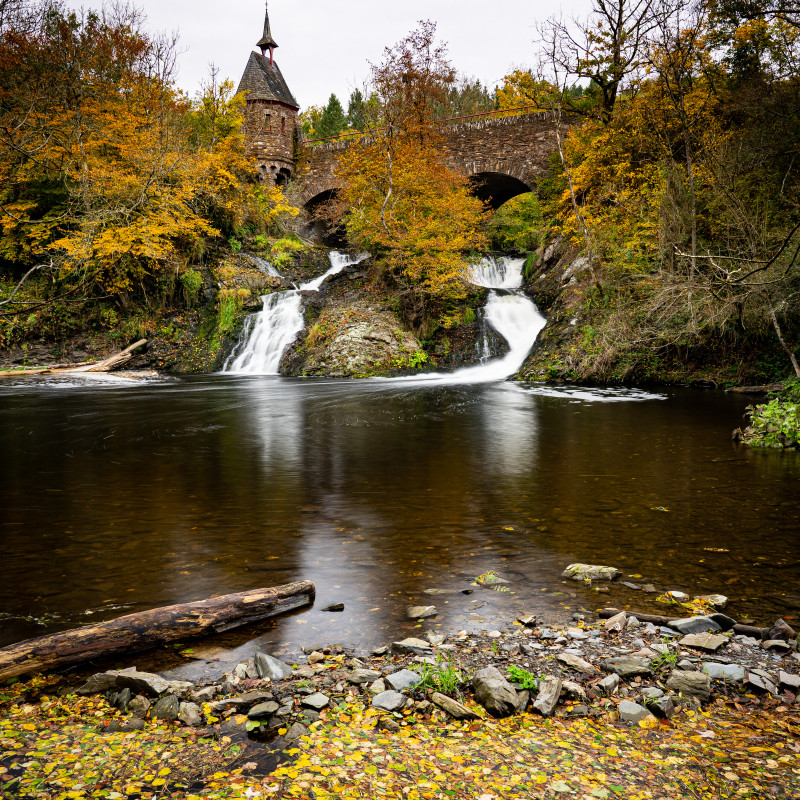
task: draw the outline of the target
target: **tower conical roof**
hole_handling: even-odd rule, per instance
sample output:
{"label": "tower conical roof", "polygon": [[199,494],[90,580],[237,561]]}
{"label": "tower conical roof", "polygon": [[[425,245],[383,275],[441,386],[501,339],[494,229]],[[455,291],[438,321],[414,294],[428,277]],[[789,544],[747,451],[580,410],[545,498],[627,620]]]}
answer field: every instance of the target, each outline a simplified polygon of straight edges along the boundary
{"label": "tower conical roof", "polygon": [[270,63],[270,59],[255,52],[251,52],[248,62],[240,82],[237,92],[247,92],[247,100],[263,100],[283,103],[299,110],[299,105],[293,96],[282,75],[277,63]]}
{"label": "tower conical roof", "polygon": [[266,5],[265,12],[265,18],[263,34],[257,45],[262,51],[269,49],[277,48],[278,44],[274,40],[271,33],[270,24],[268,13],[268,5]]}

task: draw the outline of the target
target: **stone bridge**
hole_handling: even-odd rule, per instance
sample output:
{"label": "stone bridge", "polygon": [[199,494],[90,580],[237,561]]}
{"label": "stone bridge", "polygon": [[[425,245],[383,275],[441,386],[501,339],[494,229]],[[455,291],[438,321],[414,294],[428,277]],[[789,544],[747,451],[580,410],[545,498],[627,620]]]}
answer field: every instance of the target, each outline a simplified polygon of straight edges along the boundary
{"label": "stone bridge", "polygon": [[[443,144],[446,164],[452,169],[469,177],[475,186],[475,194],[496,210],[514,196],[531,191],[539,178],[548,171],[551,157],[557,148],[555,123],[550,113],[537,111],[506,117],[484,115],[449,122]],[[302,169],[294,180],[303,205],[310,210],[329,199],[342,186],[335,173],[339,154],[351,146],[352,141],[343,140],[319,145],[305,145],[304,150],[307,169]]]}

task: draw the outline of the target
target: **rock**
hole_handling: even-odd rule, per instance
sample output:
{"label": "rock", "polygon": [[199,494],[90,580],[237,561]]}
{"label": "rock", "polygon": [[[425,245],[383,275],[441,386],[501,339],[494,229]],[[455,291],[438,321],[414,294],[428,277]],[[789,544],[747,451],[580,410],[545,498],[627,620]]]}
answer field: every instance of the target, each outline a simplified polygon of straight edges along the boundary
{"label": "rock", "polygon": [[778,693],[775,683],[768,678],[761,675],[756,674],[755,671],[750,671],[745,680],[745,685],[750,688],[762,692],[767,692],[772,695],[777,695]]}
{"label": "rock", "polygon": [[135,718],[124,720],[120,726],[119,730],[125,732],[140,731],[146,729],[146,724],[143,719]]}
{"label": "rock", "polygon": [[714,662],[703,662],[702,671],[714,680],[720,680],[736,682],[740,682],[744,680],[746,672],[745,668],[737,664],[721,664]]}
{"label": "rock", "polygon": [[478,715],[459,702],[449,697],[436,691],[431,698],[432,702],[456,720],[472,720],[479,719]]}
{"label": "rock", "polygon": [[688,671],[696,671],[697,668],[693,662],[687,659],[683,659],[677,662],[676,667],[681,670]]}
{"label": "rock", "polygon": [[620,581],[620,585],[624,586],[627,588],[634,590],[641,590],[641,587],[639,585],[626,581]]}
{"label": "rock", "polygon": [[657,699],[663,696],[664,692],[660,688],[654,687],[644,687],[641,691],[642,694],[648,701]]}
{"label": "rock", "polygon": [[800,694],[800,676],[788,673],[780,669],[778,677],[778,683],[782,688],[787,689],[795,694]]}
{"label": "rock", "polygon": [[587,699],[587,694],[583,687],[578,683],[571,681],[562,681],[562,692],[568,699],[573,700],[581,701],[585,702]]}
{"label": "rock", "polygon": [[260,691],[251,691],[241,695],[229,697],[214,701],[209,705],[215,712],[231,706],[238,707],[242,707],[251,706],[259,702],[271,699],[271,697],[268,693]]}
{"label": "rock", "polygon": [[649,699],[645,703],[646,708],[652,712],[657,718],[667,719],[671,718],[675,712],[675,707],[672,698],[668,695],[663,695]]}
{"label": "rock", "polygon": [[377,729],[389,732],[396,732],[400,730],[400,727],[396,720],[387,717],[383,717],[385,718],[380,719],[377,725]]}
{"label": "rock", "polygon": [[619,569],[608,566],[592,565],[580,563],[575,563],[568,566],[562,573],[562,577],[580,581],[605,580],[613,580],[618,577],[621,573]]}
{"label": "rock", "polygon": [[411,670],[406,669],[402,669],[384,677],[384,682],[392,689],[396,691],[402,691],[416,687],[421,682],[422,678],[419,674]]}
{"label": "rock", "polygon": [[260,652],[255,654],[254,661],[259,678],[269,678],[272,680],[280,680],[288,678],[293,675],[293,670],[289,665],[272,656]]}
{"label": "rock", "polygon": [[444,635],[438,634],[432,631],[428,631],[425,635],[432,646],[440,646],[445,642],[446,638]]}
{"label": "rock", "polygon": [[658,593],[658,589],[652,584],[646,584],[642,587],[642,591],[646,593],[652,594],[653,593]]}
{"label": "rock", "polygon": [[762,648],[766,650],[779,652],[780,653],[786,653],[793,649],[794,649],[794,642],[790,643],[782,639],[773,639],[762,642]]}
{"label": "rock", "polygon": [[631,656],[621,656],[610,658],[604,661],[602,665],[603,670],[610,673],[616,673],[619,677],[624,678],[639,676],[644,676],[652,674],[650,660],[646,658]]}
{"label": "rock", "polygon": [[519,715],[525,712],[530,702],[530,691],[526,690],[517,691],[517,698],[516,711]]}
{"label": "rock", "polygon": [[581,629],[577,628],[570,628],[567,630],[567,634],[573,641],[582,641],[586,640],[590,638],[586,632]]}
{"label": "rock", "polygon": [[542,678],[539,684],[537,698],[533,704],[533,708],[544,717],[549,717],[553,715],[561,693],[562,687],[562,682],[560,678],[548,675]]}
{"label": "rock", "polygon": [[496,668],[490,666],[482,669],[475,673],[472,682],[476,701],[485,708],[492,716],[499,717],[510,716],[516,712],[517,695],[514,689]]}
{"label": "rock", "polygon": [[386,686],[384,680],[381,678],[372,683],[369,688],[370,693],[375,694],[379,694],[386,691]]}
{"label": "rock", "polygon": [[186,725],[190,727],[199,727],[202,723],[202,719],[199,706],[192,702],[181,702],[179,708],[178,715],[178,719]]}
{"label": "rock", "polygon": [[535,627],[537,620],[536,615],[532,614],[525,615],[517,616],[517,621],[521,623],[524,627]]}
{"label": "rock", "polygon": [[585,704],[581,703],[571,708],[568,708],[565,713],[565,716],[572,718],[578,718],[587,717],[589,714],[589,707]]}
{"label": "rock", "polygon": [[719,632],[723,628],[709,616],[697,616],[692,618],[677,620],[669,623],[669,627],[683,634],[695,634],[705,632]]}
{"label": "rock", "polygon": [[711,694],[711,679],[707,674],[698,672],[686,672],[679,670],[673,670],[670,674],[667,680],[667,686],[674,691],[688,696],[695,697],[702,701],[707,701]]}
{"label": "rock", "polygon": [[127,707],[128,713],[132,714],[135,718],[143,719],[146,717],[147,713],[151,706],[150,702],[144,695],[137,695],[130,700]]}
{"label": "rock", "polygon": [[620,678],[618,674],[612,673],[600,681],[597,685],[600,690],[604,692],[607,696],[611,696],[617,692],[619,686]]}
{"label": "rock", "polygon": [[427,641],[411,637],[403,640],[392,643],[391,648],[393,653],[401,655],[418,655],[429,656],[433,654],[433,650]]}
{"label": "rock", "polygon": [[193,702],[202,705],[202,703],[209,702],[218,694],[220,690],[218,686],[213,685],[198,689],[191,693],[190,698]]}
{"label": "rock", "polygon": [[722,609],[726,607],[729,599],[725,596],[720,594],[711,594],[697,597],[693,600],[700,601],[717,609]]}
{"label": "rock", "polygon": [[279,708],[279,704],[274,701],[265,701],[252,707],[248,713],[248,718],[252,720],[258,720],[265,719],[275,714]]}
{"label": "rock", "polygon": [[380,657],[386,655],[390,649],[384,645],[375,648],[371,650],[371,655]]}
{"label": "rock", "polygon": [[298,722],[294,722],[287,731],[284,737],[287,741],[292,741],[304,736],[307,732],[307,728],[302,724]]}
{"label": "rock", "polygon": [[240,681],[248,678],[248,666],[247,662],[241,662],[236,666],[232,672],[234,678]]}
{"label": "rock", "polygon": [[407,608],[406,615],[408,619],[424,619],[437,616],[438,612],[435,606],[412,606]]}
{"label": "rock", "polygon": [[620,703],[617,708],[619,715],[620,721],[637,724],[642,721],[652,716],[651,712],[637,703],[626,700]]}
{"label": "rock", "polygon": [[114,670],[96,674],[90,677],[84,685],[77,690],[78,695],[88,695],[104,693],[110,690],[121,690],[128,687],[133,693],[157,696],[165,692],[169,689],[170,682],[156,674],[138,671],[135,666],[121,670]]}
{"label": "rock", "polygon": [[110,692],[108,696],[108,701],[110,705],[116,708],[124,713],[127,709],[128,704],[131,700],[132,694],[130,689],[126,687],[121,692]]}
{"label": "rock", "polygon": [[496,586],[510,584],[510,581],[501,577],[491,570],[484,573],[477,578],[475,582],[479,585],[490,588]]}
{"label": "rock", "polygon": [[[328,612],[343,612],[345,607],[343,603],[333,603],[321,609],[321,611]],[[288,733],[287,736],[288,739]]]}
{"label": "rock", "polygon": [[324,661],[325,657],[324,653],[317,651],[313,651],[307,655],[307,659],[308,665],[312,665],[320,663]]}
{"label": "rock", "polygon": [[596,667],[587,661],[577,656],[565,652],[558,655],[557,660],[583,674],[592,674],[598,672]]}
{"label": "rock", "polygon": [[329,697],[319,692],[315,692],[301,700],[301,705],[308,708],[311,708],[318,711],[321,710],[329,705],[330,701]]}
{"label": "rock", "polygon": [[377,670],[365,669],[356,669],[347,676],[348,682],[355,685],[361,685],[367,683],[373,683],[381,677],[381,673]]}
{"label": "rock", "polygon": [[701,633],[699,634],[690,634],[682,638],[678,643],[684,647],[690,647],[705,650],[710,652],[714,652],[725,645],[729,642],[728,638],[724,636],[715,635],[711,633]]}
{"label": "rock", "polygon": [[674,601],[678,603],[682,603],[688,601],[689,597],[686,593],[679,591],[672,590],[665,593],[665,595]]}
{"label": "rock", "polygon": [[627,614],[624,610],[606,620],[603,627],[606,633],[620,632],[624,629],[627,619]]}
{"label": "rock", "polygon": [[392,712],[398,711],[404,707],[406,702],[406,697],[400,693],[392,690],[388,690],[378,694],[373,698],[372,705],[373,707]]}
{"label": "rock", "polygon": [[178,697],[174,695],[165,695],[157,700],[152,709],[152,717],[169,721],[173,721],[178,718],[180,707],[180,702]]}
{"label": "rock", "polygon": [[304,664],[306,665],[299,665],[293,669],[293,673],[292,677],[303,679],[310,679],[316,676],[318,671],[314,669],[312,665]]}
{"label": "rock", "polygon": [[642,626],[642,624],[638,618],[634,616],[632,616],[627,619],[626,626],[627,629],[636,629]]}
{"label": "rock", "polygon": [[781,639],[787,641],[795,640],[798,634],[782,618],[779,618],[772,627],[769,632],[768,637],[771,640],[776,640]]}

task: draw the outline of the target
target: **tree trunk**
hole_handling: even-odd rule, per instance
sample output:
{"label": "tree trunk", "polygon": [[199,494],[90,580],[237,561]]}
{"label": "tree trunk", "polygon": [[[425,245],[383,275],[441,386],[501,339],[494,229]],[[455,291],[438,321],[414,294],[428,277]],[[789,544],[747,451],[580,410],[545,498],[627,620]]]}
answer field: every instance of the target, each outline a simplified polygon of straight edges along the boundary
{"label": "tree trunk", "polygon": [[263,620],[274,615],[312,604],[315,594],[315,585],[308,580],[280,586],[232,594],[132,614],[97,624],[27,640],[0,649],[0,680],[68,666],[97,658],[144,650],[160,645],[212,633],[218,633]]}
{"label": "tree trunk", "polygon": [[[671,622],[677,621],[681,617],[672,617],[640,613],[632,611],[627,611],[629,616],[634,616],[642,622],[649,622],[654,624],[667,626]],[[734,633],[759,639],[763,639],[770,629],[738,624],[738,623],[733,626]],[[610,618],[621,612],[620,609],[610,608],[603,608],[598,613],[599,618]]]}

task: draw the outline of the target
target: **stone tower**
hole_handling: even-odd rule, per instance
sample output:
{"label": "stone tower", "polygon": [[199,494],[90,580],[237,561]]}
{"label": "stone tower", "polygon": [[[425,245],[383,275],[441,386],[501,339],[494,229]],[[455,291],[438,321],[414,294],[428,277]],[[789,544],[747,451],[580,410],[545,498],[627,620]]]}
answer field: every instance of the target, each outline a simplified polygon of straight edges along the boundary
{"label": "stone tower", "polygon": [[278,46],[272,37],[267,8],[262,38],[256,43],[262,53],[251,52],[237,91],[245,93],[246,103],[244,114],[244,134],[248,155],[256,159],[261,180],[269,185],[284,186],[293,175],[295,150],[299,127],[298,118],[299,106],[288,87],[274,58],[274,51]]}

